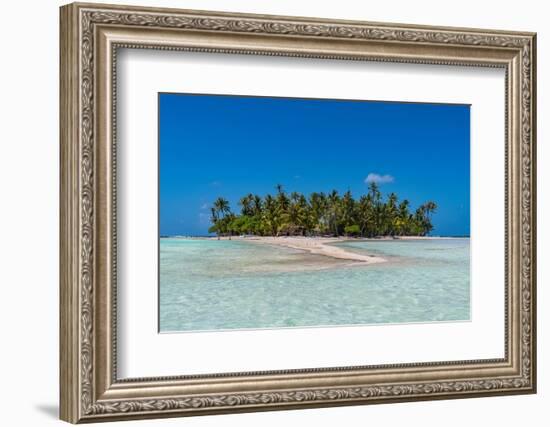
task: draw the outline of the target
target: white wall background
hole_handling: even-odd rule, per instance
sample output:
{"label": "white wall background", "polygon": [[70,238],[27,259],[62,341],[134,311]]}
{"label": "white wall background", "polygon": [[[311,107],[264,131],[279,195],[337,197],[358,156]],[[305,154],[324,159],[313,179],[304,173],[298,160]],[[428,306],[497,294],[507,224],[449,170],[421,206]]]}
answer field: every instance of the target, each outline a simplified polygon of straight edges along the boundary
{"label": "white wall background", "polygon": [[[58,97],[58,8],[62,3],[56,0],[7,2],[2,5],[0,87],[0,261],[0,377],[1,425],[45,426],[62,424],[57,419],[58,385]],[[404,423],[414,426],[460,426],[489,424],[503,426],[519,425],[534,426],[546,425],[550,400],[550,377],[549,373],[550,339],[547,330],[550,323],[550,293],[547,289],[550,269],[545,262],[550,253],[550,241],[543,239],[549,232],[550,195],[546,189],[550,176],[550,151],[545,143],[550,128],[543,119],[550,116],[550,90],[545,76],[550,75],[550,34],[544,2],[532,0],[483,2],[471,0],[457,2],[396,0],[388,2],[277,0],[259,2],[250,0],[161,0],[132,0],[132,4],[303,16],[534,31],[538,32],[538,141],[538,183],[539,319],[538,324],[539,394],[533,395],[291,411],[244,414],[155,421],[127,422],[124,426],[152,425],[221,426],[338,425],[357,426],[382,424],[392,426]]]}

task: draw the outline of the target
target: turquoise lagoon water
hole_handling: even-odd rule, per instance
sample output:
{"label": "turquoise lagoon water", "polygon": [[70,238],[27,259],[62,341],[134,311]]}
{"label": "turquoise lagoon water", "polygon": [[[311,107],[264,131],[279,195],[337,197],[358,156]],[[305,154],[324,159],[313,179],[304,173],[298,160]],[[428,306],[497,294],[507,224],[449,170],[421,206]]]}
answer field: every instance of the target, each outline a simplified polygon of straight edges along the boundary
{"label": "turquoise lagoon water", "polygon": [[389,260],[385,263],[366,265],[309,254],[302,251],[240,241],[161,238],[160,246],[160,332],[233,329],[297,327],[470,320],[470,239],[454,239],[369,241],[348,241],[335,244],[351,251],[381,256]]}

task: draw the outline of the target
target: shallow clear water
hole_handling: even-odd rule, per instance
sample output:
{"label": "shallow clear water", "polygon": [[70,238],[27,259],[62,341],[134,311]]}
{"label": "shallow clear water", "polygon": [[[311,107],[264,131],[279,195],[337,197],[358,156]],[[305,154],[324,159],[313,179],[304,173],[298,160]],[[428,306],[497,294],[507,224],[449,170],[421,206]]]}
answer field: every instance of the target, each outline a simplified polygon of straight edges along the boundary
{"label": "shallow clear water", "polygon": [[160,328],[161,332],[230,329],[291,327],[470,320],[469,239],[451,239],[341,242],[336,244],[354,252],[380,255],[388,259],[386,263],[367,265],[315,255],[296,250],[240,241],[163,238],[160,242]]}

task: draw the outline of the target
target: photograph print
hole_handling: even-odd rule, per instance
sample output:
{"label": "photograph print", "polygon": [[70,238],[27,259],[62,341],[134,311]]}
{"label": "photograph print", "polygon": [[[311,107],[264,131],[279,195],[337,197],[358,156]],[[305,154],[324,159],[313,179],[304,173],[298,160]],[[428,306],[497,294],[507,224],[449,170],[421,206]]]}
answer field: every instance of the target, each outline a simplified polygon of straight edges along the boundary
{"label": "photograph print", "polygon": [[159,332],[164,333],[279,328],[327,327],[406,323],[470,321],[470,105],[448,104],[177,93],[159,93]]}

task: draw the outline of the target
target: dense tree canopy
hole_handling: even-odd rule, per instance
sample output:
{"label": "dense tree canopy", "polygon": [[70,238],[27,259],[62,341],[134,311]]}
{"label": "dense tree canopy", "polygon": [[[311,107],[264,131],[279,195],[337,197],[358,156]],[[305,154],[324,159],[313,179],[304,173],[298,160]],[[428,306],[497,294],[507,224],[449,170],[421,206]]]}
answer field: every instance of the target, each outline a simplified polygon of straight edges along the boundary
{"label": "dense tree canopy", "polygon": [[211,226],[208,232],[224,235],[250,234],[264,236],[298,235],[307,236],[349,236],[366,237],[389,236],[424,236],[432,230],[431,215],[436,211],[437,205],[431,201],[424,203],[413,212],[410,211],[410,203],[406,200],[399,202],[396,193],[390,193],[384,201],[376,183],[371,183],[367,194],[361,196],[358,200],[354,199],[350,190],[341,195],[335,190],[327,194],[314,192],[307,197],[299,192],[286,193],[281,185],[276,185],[276,195],[269,194],[264,197],[252,194],[246,195],[239,200],[240,214],[233,213],[227,200],[220,197],[213,204],[211,211]]}

